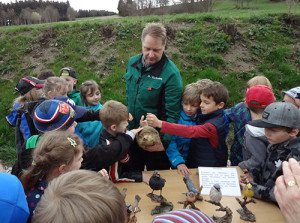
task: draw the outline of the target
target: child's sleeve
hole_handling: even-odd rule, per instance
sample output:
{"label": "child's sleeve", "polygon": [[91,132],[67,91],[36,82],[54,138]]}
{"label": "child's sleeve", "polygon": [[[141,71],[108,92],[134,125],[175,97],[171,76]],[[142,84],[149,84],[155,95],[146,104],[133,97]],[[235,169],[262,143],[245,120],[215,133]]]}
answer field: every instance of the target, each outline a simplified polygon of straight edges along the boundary
{"label": "child's sleeve", "polygon": [[251,182],[252,187],[254,192],[254,197],[259,199],[268,201],[277,202],[275,197],[274,192],[275,185],[271,186],[269,186],[259,185],[253,182]]}
{"label": "child's sleeve", "polygon": [[185,162],[185,161],[182,156],[178,149],[177,142],[178,137],[176,136],[172,136],[172,139],[167,149],[166,148],[166,153],[168,157],[169,160],[173,166],[174,167],[176,168],[178,164],[184,164]]}
{"label": "child's sleeve", "polygon": [[88,169],[90,169],[95,168],[100,170],[113,164],[123,158],[130,147],[131,144],[133,140],[132,139],[129,135],[123,134],[119,134],[116,136],[116,140],[113,140],[110,144],[106,145],[107,144],[101,144],[96,146],[92,148],[88,148],[85,153],[83,157],[83,168]]}

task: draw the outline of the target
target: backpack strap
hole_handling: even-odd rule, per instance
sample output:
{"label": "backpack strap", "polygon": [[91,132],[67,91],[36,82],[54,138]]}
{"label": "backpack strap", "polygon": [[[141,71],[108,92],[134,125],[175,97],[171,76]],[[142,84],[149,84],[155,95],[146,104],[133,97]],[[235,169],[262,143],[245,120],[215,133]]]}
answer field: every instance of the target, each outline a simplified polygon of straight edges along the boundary
{"label": "backpack strap", "polygon": [[39,135],[34,135],[30,137],[26,142],[25,150],[33,148],[37,148],[36,147],[38,144],[41,138],[41,136]]}

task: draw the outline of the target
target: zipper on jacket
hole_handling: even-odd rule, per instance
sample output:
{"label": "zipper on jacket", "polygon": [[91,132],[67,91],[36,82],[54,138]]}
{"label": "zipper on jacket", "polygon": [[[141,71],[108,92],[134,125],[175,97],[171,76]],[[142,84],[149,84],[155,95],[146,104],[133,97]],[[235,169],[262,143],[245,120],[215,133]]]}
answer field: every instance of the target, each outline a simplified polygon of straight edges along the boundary
{"label": "zipper on jacket", "polygon": [[[137,84],[137,89],[134,101],[133,114],[134,118],[135,116],[135,114],[136,102],[139,90],[139,86],[142,76],[142,72],[138,79]],[[136,123],[136,120],[135,121]]]}

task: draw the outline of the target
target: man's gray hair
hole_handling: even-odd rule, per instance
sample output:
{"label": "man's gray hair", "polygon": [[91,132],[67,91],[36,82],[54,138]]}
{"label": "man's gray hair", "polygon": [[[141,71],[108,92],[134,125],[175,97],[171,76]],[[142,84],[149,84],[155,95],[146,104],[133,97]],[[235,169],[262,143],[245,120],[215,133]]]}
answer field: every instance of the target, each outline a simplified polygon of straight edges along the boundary
{"label": "man's gray hair", "polygon": [[161,39],[163,44],[165,44],[166,43],[167,35],[165,27],[162,24],[158,23],[147,23],[145,27],[142,32],[141,38],[142,42],[143,42],[147,34],[154,38],[159,38]]}

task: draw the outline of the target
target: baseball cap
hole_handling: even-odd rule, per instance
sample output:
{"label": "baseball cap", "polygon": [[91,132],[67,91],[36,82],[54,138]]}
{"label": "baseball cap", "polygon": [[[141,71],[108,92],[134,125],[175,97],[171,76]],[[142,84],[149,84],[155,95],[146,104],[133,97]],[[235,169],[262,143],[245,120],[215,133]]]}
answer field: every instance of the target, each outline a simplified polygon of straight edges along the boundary
{"label": "baseball cap", "polygon": [[294,88],[293,88],[287,91],[282,91],[281,93],[283,97],[285,94],[286,94],[293,98],[293,99],[298,98],[300,97],[296,95],[299,94],[300,94],[300,87],[296,87]]}
{"label": "baseball cap", "polygon": [[266,128],[281,127],[287,127],[291,128],[296,129],[300,128],[300,110],[298,110],[296,106],[291,103],[287,102],[276,102],[271,104],[265,109],[261,119],[248,122],[248,124],[249,124],[256,127]]}
{"label": "baseball cap", "polygon": [[0,173],[0,210],[1,208],[0,217],[0,221],[3,222],[26,222],[29,215],[29,211],[24,191],[22,184],[16,176],[6,173]]}
{"label": "baseball cap", "polygon": [[76,113],[72,107],[68,104],[62,101],[51,99],[52,100],[47,100],[41,103],[36,109],[34,113],[34,116],[33,121],[35,126],[39,131],[44,132],[50,131],[53,130],[65,130],[69,128],[74,122],[76,118]]}
{"label": "baseball cap", "polygon": [[276,98],[275,97],[273,91],[268,87],[264,85],[255,85],[248,90],[246,94],[246,102],[249,107],[263,108],[264,109],[265,108],[270,104],[274,102]]}
{"label": "baseball cap", "polygon": [[77,79],[76,71],[71,67],[66,67],[62,68],[59,72],[59,76],[70,76],[76,79]]}
{"label": "baseball cap", "polygon": [[21,79],[16,86],[15,89],[17,91],[22,95],[24,95],[28,92],[33,88],[40,88],[44,87],[45,80],[40,80],[34,77],[29,76]]}
{"label": "baseball cap", "polygon": [[76,114],[76,119],[79,118],[81,118],[84,114],[86,112],[86,108],[82,106],[77,106],[73,100],[65,96],[59,96],[52,98],[58,100],[59,100],[64,102],[68,104],[75,110]]}

